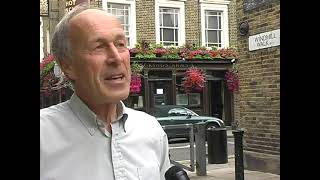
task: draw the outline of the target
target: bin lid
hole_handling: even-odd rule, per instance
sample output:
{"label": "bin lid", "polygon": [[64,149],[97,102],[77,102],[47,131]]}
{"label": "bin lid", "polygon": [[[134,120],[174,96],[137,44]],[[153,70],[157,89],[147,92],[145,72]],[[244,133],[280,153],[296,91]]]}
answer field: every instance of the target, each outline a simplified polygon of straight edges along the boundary
{"label": "bin lid", "polygon": [[220,127],[217,128],[213,127],[209,127],[208,130],[213,131],[225,131],[228,129]]}

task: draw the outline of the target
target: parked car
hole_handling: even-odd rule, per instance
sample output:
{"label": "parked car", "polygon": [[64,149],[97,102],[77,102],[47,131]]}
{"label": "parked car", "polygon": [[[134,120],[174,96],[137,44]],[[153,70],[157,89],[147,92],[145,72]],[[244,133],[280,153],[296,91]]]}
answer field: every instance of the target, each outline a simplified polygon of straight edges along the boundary
{"label": "parked car", "polygon": [[172,129],[168,129],[164,126],[171,125],[194,124],[196,123],[203,122],[207,123],[206,124],[206,129],[211,128],[225,127],[225,126],[224,122],[220,119],[215,117],[204,116],[200,116],[196,113],[189,109],[185,107],[176,105],[158,105],[160,106],[155,106],[155,113],[154,115],[162,126],[167,134],[168,138],[168,139],[177,138],[185,138],[189,139],[189,130],[186,128]]}

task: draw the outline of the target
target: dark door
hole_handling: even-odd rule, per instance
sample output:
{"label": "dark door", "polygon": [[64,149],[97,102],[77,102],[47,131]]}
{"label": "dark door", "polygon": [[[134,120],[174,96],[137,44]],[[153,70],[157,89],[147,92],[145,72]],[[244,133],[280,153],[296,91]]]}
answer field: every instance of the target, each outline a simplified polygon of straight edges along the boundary
{"label": "dark door", "polygon": [[172,86],[172,80],[163,80],[161,81],[149,81],[149,85],[150,91],[149,95],[150,99],[150,112],[153,116],[154,114],[154,106],[157,105],[171,105],[173,104],[172,91],[173,93]]}

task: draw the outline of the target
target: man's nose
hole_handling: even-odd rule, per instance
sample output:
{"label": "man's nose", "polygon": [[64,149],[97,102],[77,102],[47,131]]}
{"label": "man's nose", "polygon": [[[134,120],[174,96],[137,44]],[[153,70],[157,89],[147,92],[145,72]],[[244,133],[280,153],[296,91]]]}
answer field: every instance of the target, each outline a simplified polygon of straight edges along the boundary
{"label": "man's nose", "polygon": [[112,45],[111,44],[107,50],[107,62],[110,63],[120,63],[122,60],[119,52],[117,47],[113,44]]}

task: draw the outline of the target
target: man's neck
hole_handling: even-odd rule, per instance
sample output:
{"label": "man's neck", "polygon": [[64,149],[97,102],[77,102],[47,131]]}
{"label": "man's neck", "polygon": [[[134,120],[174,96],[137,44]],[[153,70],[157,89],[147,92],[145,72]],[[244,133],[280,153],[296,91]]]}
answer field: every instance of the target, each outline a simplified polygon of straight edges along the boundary
{"label": "man's neck", "polygon": [[117,105],[118,107],[118,103],[114,103],[96,104],[92,104],[87,101],[84,99],[78,96],[89,108],[90,109],[97,115],[97,118],[101,120],[104,124],[107,130],[111,133],[111,123],[117,119],[119,110],[118,111]]}

